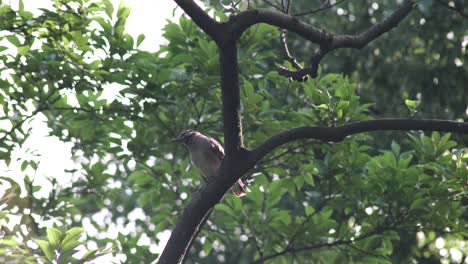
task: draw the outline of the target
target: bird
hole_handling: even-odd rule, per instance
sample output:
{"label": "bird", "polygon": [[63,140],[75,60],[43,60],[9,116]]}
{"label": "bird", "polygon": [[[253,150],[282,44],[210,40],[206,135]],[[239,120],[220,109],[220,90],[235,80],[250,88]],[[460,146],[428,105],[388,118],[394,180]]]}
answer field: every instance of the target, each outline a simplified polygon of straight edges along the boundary
{"label": "bird", "polygon": [[[225,155],[224,149],[220,143],[214,139],[199,132],[194,130],[188,130],[183,132],[176,138],[170,142],[177,142],[181,143],[186,147],[190,154],[190,158],[192,162],[200,171],[205,180],[205,181],[216,174],[220,166]],[[240,197],[245,196],[247,193],[244,182],[240,178],[232,187],[231,189],[235,196]]]}

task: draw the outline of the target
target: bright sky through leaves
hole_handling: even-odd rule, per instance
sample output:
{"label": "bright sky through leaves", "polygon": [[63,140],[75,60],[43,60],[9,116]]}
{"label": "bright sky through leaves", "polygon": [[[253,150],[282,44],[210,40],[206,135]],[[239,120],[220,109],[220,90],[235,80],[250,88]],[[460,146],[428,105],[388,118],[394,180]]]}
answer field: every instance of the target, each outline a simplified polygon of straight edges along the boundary
{"label": "bright sky through leaves", "polygon": [[[45,116],[39,113],[31,122],[27,122],[25,125],[33,128],[33,132],[21,149],[14,151],[11,156],[12,160],[8,169],[4,162],[0,162],[0,174],[14,179],[23,175],[29,175],[43,187],[34,195],[40,197],[47,197],[52,189],[51,178],[55,178],[60,186],[69,186],[75,177],[80,177],[76,174],[66,173],[65,170],[80,169],[78,162],[73,161],[70,151],[74,143],[60,141],[57,137],[48,136],[49,129],[45,123]],[[176,8],[174,1],[157,1],[129,0],[124,4],[130,6],[132,10],[127,22],[126,29],[135,39],[141,34],[145,34],[145,39],[139,47],[140,49],[152,52],[156,51],[160,45],[164,43],[161,33],[167,19],[180,16],[181,10]],[[40,8],[51,8],[53,0],[22,0],[26,9],[36,14],[41,12]],[[126,225],[111,223],[107,235],[117,234],[119,231],[125,233],[133,231],[135,222]],[[25,173],[21,173],[21,164],[24,159],[37,159],[40,163],[36,172],[31,168],[26,168]],[[162,243],[150,246],[150,251],[161,252],[169,233],[164,232],[157,236]],[[137,208],[128,215],[136,219],[147,217],[140,208]],[[88,232],[97,231],[92,225],[88,219],[83,219],[83,226]],[[148,237],[144,235],[140,238],[139,244],[150,244]],[[10,4],[13,8],[18,7],[18,0],[9,0],[4,4]],[[47,226],[54,225],[53,221],[44,221],[39,224]],[[120,1],[116,0],[111,0],[116,11]],[[106,212],[103,212],[94,216],[103,220]],[[21,195],[27,195],[23,185]],[[0,187],[0,197],[5,190]],[[15,224],[13,219],[7,226]],[[31,157],[33,152],[36,158]],[[100,260],[105,262],[108,258]]]}

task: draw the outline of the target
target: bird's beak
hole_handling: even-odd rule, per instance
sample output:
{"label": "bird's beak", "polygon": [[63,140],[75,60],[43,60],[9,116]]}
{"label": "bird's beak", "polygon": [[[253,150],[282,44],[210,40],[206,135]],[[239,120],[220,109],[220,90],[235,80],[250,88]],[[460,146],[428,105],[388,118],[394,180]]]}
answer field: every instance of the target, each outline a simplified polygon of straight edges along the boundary
{"label": "bird's beak", "polygon": [[169,143],[179,142],[180,138],[181,137],[177,137],[177,138],[172,139]]}

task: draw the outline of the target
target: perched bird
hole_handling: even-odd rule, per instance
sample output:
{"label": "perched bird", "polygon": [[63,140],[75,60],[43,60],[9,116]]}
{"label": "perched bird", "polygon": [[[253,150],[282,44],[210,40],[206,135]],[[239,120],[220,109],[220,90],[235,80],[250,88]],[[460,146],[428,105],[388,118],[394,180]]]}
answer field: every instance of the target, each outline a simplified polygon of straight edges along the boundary
{"label": "perched bird", "polygon": [[[189,150],[190,156],[193,163],[201,172],[205,180],[209,177],[214,176],[219,168],[225,155],[224,150],[220,143],[210,137],[204,135],[197,131],[191,130],[187,130],[170,142],[180,142]],[[246,191],[242,179],[239,179],[232,187],[231,189],[236,196],[239,197],[246,195]]]}

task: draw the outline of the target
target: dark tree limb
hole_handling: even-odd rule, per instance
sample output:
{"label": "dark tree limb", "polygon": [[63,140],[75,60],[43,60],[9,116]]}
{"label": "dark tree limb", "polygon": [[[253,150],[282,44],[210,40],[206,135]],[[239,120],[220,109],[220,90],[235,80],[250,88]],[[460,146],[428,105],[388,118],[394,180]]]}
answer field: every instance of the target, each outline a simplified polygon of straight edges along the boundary
{"label": "dark tree limb", "polygon": [[[281,28],[280,33],[280,49],[285,60],[289,61],[296,70],[299,71],[303,69],[303,68],[297,60],[290,53],[287,42],[287,30]],[[296,76],[288,76],[292,79],[298,81],[304,81],[308,80],[308,75],[302,75],[295,78],[294,77]],[[293,0],[289,0],[285,8],[285,13],[289,15],[291,10],[291,1]],[[290,71],[285,67],[281,67],[278,71],[280,75],[284,75],[283,72],[288,71]]]}
{"label": "dark tree limb", "polygon": [[335,48],[342,47],[361,48],[369,42],[398,25],[399,22],[405,18],[415,5],[415,0],[406,0],[394,13],[378,24],[372,26],[365,31],[356,35],[336,35],[303,22],[296,18],[282,13],[263,9],[258,9],[248,10],[232,17],[230,23],[236,38],[242,34],[245,30],[254,25],[260,23],[264,23],[276,26],[291,31],[316,44],[327,44],[331,41],[331,47]]}
{"label": "dark tree limb", "polygon": [[198,232],[207,216],[214,206],[221,201],[223,197],[237,180],[253,166],[248,164],[249,151],[243,149],[232,154],[224,158],[223,163],[217,176],[209,178],[205,186],[198,192],[192,195],[192,198],[189,203],[185,208],[175,228],[172,233],[162,254],[159,259],[158,263],[163,264],[168,264],[181,263],[189,249],[190,244]]}
{"label": "dark tree limb", "polygon": [[192,0],[174,0],[195,23],[207,34],[211,37],[217,42],[221,40],[223,35],[224,31],[220,29],[222,25],[216,21],[212,18],[199,6]]}
{"label": "dark tree limb", "polygon": [[325,36],[327,32],[323,31],[296,18],[283,13],[278,12],[266,9],[251,9],[253,10],[248,10],[231,17],[228,23],[232,30],[233,35],[237,40],[241,35],[242,33],[250,27],[260,23],[265,23],[294,32],[308,40],[315,43],[325,43]]}
{"label": "dark tree limb", "polygon": [[198,26],[217,42],[220,46],[229,41],[237,41],[244,31],[255,24],[262,23],[273,25],[286,30],[291,31],[320,46],[319,50],[312,58],[310,67],[293,71],[283,68],[279,70],[280,74],[295,80],[303,80],[309,75],[316,78],[319,63],[324,56],[329,52],[338,48],[352,48],[361,49],[370,42],[398,25],[409,13],[415,5],[415,0],[407,0],[388,17],[381,22],[372,26],[366,30],[358,34],[352,35],[336,35],[330,32],[323,30],[301,21],[297,18],[280,12],[264,9],[254,9],[245,11],[230,17],[229,21],[225,23],[219,23],[210,17],[192,0],[174,0],[193,20]]}
{"label": "dark tree limb", "polygon": [[224,127],[224,140],[226,156],[229,156],[230,154],[243,148],[242,125],[240,113],[240,97],[238,73],[237,52],[236,42],[234,39],[233,41],[225,42],[226,44],[220,48],[220,58],[221,80],[223,115]]}
{"label": "dark tree limb", "polygon": [[344,47],[361,49],[370,42],[395,27],[408,15],[415,5],[415,1],[410,0],[406,0],[403,4],[388,17],[380,23],[376,24],[365,31],[359,34],[355,35],[341,35],[334,37],[331,45],[331,49],[342,48]]}
{"label": "dark tree limb", "polygon": [[330,51],[327,47],[321,47],[317,53],[311,58],[310,67],[302,68],[295,71],[294,70],[290,70],[284,67],[281,67],[278,71],[279,74],[286,77],[290,78],[296,81],[304,81],[308,80],[308,76],[311,76],[312,78],[316,78],[318,73],[318,69],[320,62],[325,55]]}
{"label": "dark tree limb", "polygon": [[301,21],[295,17],[275,11],[260,9],[245,11],[230,19],[229,23],[233,33],[237,38],[248,28],[253,25],[260,23],[265,23],[279,27],[295,33],[310,41],[319,45],[320,49],[311,59],[311,66],[301,69],[295,71],[284,68],[279,69],[279,73],[284,76],[297,80],[303,80],[309,75],[316,78],[319,64],[322,58],[329,52],[339,48],[352,48],[361,49],[373,40],[395,27],[408,15],[415,5],[415,1],[411,0],[406,0],[401,6],[382,22],[374,25],[359,34],[351,35],[336,35],[327,31],[320,29]]}
{"label": "dark tree limb", "polygon": [[377,120],[361,121],[352,123],[336,127],[301,127],[288,130],[271,137],[251,152],[252,163],[258,163],[264,156],[283,144],[293,141],[303,139],[316,139],[325,142],[331,142],[335,143],[343,140],[348,136],[359,133],[377,131],[407,131],[414,130],[431,131],[450,132],[464,134],[468,134],[468,122],[458,122],[442,120],[425,120],[403,119],[375,119]]}

